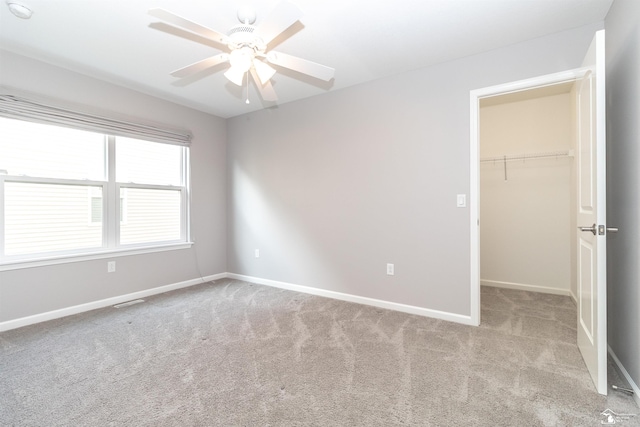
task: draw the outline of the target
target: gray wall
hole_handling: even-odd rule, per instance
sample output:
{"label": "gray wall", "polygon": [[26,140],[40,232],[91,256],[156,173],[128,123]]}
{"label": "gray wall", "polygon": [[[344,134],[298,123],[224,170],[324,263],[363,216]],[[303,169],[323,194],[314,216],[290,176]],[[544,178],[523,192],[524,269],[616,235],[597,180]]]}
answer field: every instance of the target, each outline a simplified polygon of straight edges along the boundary
{"label": "gray wall", "polygon": [[118,116],[190,130],[193,134],[191,156],[193,247],[189,249],[116,258],[117,272],[106,274],[106,259],[0,272],[0,322],[14,319],[189,280],[226,271],[226,129],[224,120],[85,76],[10,53],[0,51],[0,84],[59,100],[64,103],[77,104]]}
{"label": "gray wall", "polygon": [[640,157],[640,3],[636,0],[615,0],[605,22],[606,31],[607,81],[607,192],[608,201],[607,220],[610,226],[618,226],[621,232],[608,236],[608,338],[609,346],[629,373],[636,385],[640,384],[640,181],[638,161]]}
{"label": "gray wall", "polygon": [[[227,120],[229,186],[228,265],[231,272],[464,315],[470,315],[470,234],[468,209],[456,208],[456,193],[469,193],[469,90],[476,89],[579,67],[596,30],[603,25],[591,25],[470,57],[418,70]],[[385,263],[395,263],[396,276],[385,275]],[[254,258],[255,248],[261,249],[261,258]]]}

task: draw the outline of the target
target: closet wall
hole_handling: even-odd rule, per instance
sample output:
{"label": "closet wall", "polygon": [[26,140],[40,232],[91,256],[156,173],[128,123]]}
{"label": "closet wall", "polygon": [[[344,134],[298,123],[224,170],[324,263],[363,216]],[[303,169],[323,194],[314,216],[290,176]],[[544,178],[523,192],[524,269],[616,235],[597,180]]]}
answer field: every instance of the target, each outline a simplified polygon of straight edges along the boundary
{"label": "closet wall", "polygon": [[[576,233],[572,233],[574,205],[572,188],[573,184],[574,110],[572,83],[483,99],[480,112],[480,163],[481,283],[487,285],[569,295],[572,291],[573,267],[572,242]],[[521,157],[526,159],[509,160]]]}

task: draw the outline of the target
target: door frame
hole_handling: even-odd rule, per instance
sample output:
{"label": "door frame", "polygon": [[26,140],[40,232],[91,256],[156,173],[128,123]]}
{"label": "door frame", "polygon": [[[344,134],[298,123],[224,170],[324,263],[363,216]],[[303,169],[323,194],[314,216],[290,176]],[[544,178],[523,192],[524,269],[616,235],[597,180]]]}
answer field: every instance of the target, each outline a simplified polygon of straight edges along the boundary
{"label": "door frame", "polygon": [[479,326],[481,321],[480,298],[480,169],[480,159],[479,150],[480,146],[479,117],[480,110],[479,103],[481,99],[494,96],[517,92],[574,81],[585,75],[588,70],[584,67],[512,82],[504,83],[493,86],[471,90],[470,95],[470,190],[469,198],[470,220],[470,316],[471,324]]}

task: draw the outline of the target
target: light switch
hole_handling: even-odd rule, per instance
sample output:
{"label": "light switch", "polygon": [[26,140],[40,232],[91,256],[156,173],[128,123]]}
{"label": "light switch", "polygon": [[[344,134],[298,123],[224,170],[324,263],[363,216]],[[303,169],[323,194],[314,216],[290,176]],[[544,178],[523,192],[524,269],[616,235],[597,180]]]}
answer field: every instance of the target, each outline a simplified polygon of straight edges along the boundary
{"label": "light switch", "polygon": [[394,275],[394,264],[388,263],[387,266],[387,275]]}
{"label": "light switch", "polygon": [[466,207],[466,194],[458,194],[457,197],[457,207],[462,208],[462,207]]}

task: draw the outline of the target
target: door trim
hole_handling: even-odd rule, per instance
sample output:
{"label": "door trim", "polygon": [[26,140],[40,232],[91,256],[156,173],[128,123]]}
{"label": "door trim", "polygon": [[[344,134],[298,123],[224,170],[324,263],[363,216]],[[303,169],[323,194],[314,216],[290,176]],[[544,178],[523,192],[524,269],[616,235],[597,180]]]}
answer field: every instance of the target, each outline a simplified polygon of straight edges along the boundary
{"label": "door trim", "polygon": [[585,67],[541,76],[528,79],[500,84],[493,86],[471,90],[470,95],[470,192],[469,197],[470,219],[470,322],[476,326],[480,326],[480,235],[479,231],[480,211],[479,196],[480,198],[479,151],[479,103],[482,98],[528,90],[573,81],[582,77],[589,71]]}

